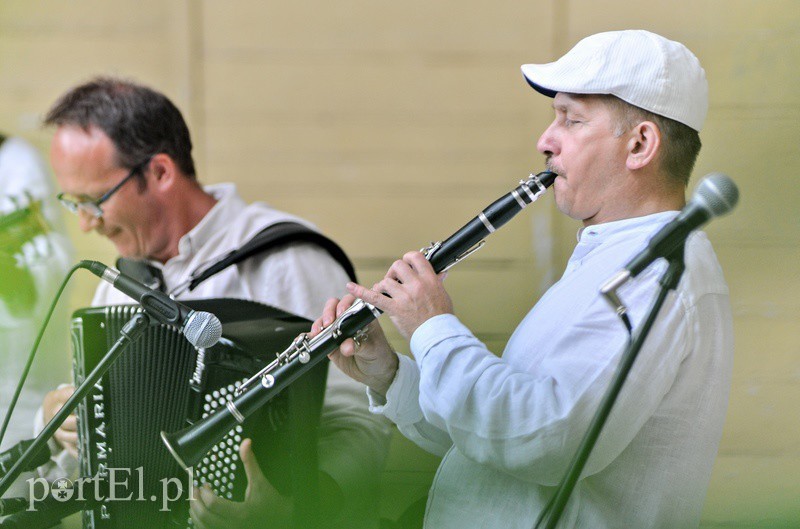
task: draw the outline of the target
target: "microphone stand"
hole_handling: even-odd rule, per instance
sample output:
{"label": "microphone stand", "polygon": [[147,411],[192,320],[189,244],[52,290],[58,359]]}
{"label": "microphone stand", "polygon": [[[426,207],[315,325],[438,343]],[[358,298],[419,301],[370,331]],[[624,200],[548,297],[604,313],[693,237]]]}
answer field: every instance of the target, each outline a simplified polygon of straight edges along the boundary
{"label": "microphone stand", "polygon": [[659,281],[660,286],[656,298],[640,328],[622,356],[616,374],[612,380],[566,473],[559,484],[554,495],[539,515],[534,528],[544,527],[548,529],[554,529],[565,509],[567,502],[594,447],[604,425],[641,349],[670,290],[675,290],[685,270],[684,255],[685,241],[667,256],[668,267]]}
{"label": "microphone stand", "polygon": [[48,449],[45,445],[64,421],[87,395],[125,349],[139,338],[150,324],[150,318],[143,312],[139,312],[130,319],[120,331],[120,336],[111,348],[97,365],[77,387],[73,394],[47,424],[20,458],[11,468],[0,482],[0,497],[5,493],[24,468],[41,449]]}
{"label": "microphone stand", "polygon": [[59,525],[64,518],[74,513],[94,508],[100,505],[107,490],[100,491],[90,486],[91,478],[80,478],[72,485],[78,489],[78,495],[73,488],[73,496],[66,499],[61,499],[51,495],[36,503],[34,510],[28,510],[29,500],[25,498],[19,498],[24,501],[24,505],[15,505],[18,509],[0,521],[0,529],[45,529]]}

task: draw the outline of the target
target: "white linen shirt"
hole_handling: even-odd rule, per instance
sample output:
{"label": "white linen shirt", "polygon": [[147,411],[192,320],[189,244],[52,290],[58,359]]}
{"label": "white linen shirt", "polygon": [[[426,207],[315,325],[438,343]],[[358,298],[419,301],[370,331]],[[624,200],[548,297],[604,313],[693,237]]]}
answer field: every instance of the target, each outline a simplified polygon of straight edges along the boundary
{"label": "white linen shirt", "polygon": [[[319,432],[319,467],[334,479],[343,491],[345,501],[338,519],[352,520],[348,527],[377,527],[377,498],[375,494],[388,450],[390,426],[386,420],[369,413],[363,387],[332,366],[328,374]],[[323,249],[312,244],[298,243],[266,252],[229,267],[205,281],[192,291],[182,291],[176,299],[237,298],[261,302],[311,320],[321,316],[326,299],[343,296],[348,278],[341,266]],[[286,221],[297,222],[315,229],[308,221],[271,208],[263,203],[246,204],[238,194],[233,184],[217,184],[204,189],[219,201],[200,222],[179,240],[179,254],[165,263],[150,262],[162,270],[166,291],[170,292],[187,281],[192,273],[244,244],[267,226]],[[100,282],[92,303],[96,306],[134,303],[132,299],[105,282]]]}
{"label": "white linen shirt", "polygon": [[[553,494],[613,377],[628,337],[616,314],[597,292],[600,285],[622,268],[676,212],[666,212],[584,228],[563,277],[541,298],[513,333],[501,359],[492,354],[452,315],[439,315],[422,324],[411,337],[411,349],[417,361],[401,355],[400,369],[384,400],[370,392],[373,412],[382,413],[397,423],[402,432],[422,447],[444,457],[430,491],[425,528],[532,528],[538,515]],[[732,365],[732,321],[727,289],[717,259],[704,232],[691,235],[686,250],[686,270],[676,293],[670,293],[640,354],[566,508],[559,528],[686,528],[698,525],[727,407]],[[651,305],[666,262],[661,260],[619,290],[636,330]]]}

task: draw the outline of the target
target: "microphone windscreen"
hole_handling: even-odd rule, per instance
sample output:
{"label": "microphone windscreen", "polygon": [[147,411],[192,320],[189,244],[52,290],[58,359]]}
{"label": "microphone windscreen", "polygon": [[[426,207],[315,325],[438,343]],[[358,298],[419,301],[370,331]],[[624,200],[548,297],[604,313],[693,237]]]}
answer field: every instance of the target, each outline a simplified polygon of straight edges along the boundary
{"label": "microphone windscreen", "polygon": [[733,180],[723,173],[711,173],[701,181],[695,193],[695,200],[699,202],[713,216],[717,216],[725,214],[729,212],[736,206],[739,196],[739,192],[737,187]]}
{"label": "microphone windscreen", "polygon": [[198,348],[207,348],[216,344],[222,336],[222,325],[219,319],[212,313],[200,311],[194,311],[188,319],[183,330],[184,335],[191,344]]}

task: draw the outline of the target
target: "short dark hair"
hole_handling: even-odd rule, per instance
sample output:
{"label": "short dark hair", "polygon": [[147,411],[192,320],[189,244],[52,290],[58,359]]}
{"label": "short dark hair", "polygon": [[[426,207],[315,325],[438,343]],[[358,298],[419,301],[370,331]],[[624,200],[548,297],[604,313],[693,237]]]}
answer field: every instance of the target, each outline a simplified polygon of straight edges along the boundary
{"label": "short dark hair", "polygon": [[643,121],[650,121],[656,124],[663,136],[660,161],[662,169],[670,176],[685,186],[687,186],[696,161],[702,145],[697,131],[686,125],[677,121],[651,112],[630,104],[613,95],[603,95],[598,96],[611,107],[615,112],[617,119],[615,134],[620,135],[630,130]]}
{"label": "short dark hair", "polygon": [[156,91],[128,80],[109,77],[98,77],[71,89],[60,98],[46,114],[44,125],[75,125],[87,130],[93,126],[99,128],[111,139],[117,150],[119,164],[124,167],[132,168],[146,161],[148,157],[160,153],[165,153],[172,157],[182,172],[191,179],[196,179],[195,168],[191,152],[192,146],[189,130],[178,108],[164,95]]}

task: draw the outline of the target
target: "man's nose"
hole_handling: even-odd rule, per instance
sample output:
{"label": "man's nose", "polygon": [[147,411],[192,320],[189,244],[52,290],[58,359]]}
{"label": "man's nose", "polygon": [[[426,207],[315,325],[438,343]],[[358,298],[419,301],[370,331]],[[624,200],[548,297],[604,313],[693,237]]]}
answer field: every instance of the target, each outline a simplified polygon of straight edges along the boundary
{"label": "man's nose", "polygon": [[548,157],[559,153],[560,149],[559,150],[557,139],[554,133],[553,126],[554,128],[554,122],[544,131],[537,142],[537,150]]}

